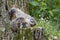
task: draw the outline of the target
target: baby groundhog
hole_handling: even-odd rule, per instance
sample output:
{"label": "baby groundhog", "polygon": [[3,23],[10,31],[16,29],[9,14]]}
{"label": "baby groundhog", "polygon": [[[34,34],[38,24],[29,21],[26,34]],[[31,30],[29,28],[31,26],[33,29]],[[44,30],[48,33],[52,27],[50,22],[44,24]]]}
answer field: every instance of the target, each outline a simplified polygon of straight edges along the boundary
{"label": "baby groundhog", "polygon": [[11,21],[10,25],[11,23],[11,27],[13,31],[17,31],[19,29],[17,28],[24,27],[32,27],[36,25],[36,20],[32,17],[29,15],[25,13],[21,10],[18,8],[13,7],[13,9],[12,7],[10,11],[9,9],[8,15],[9,13],[9,18]]}
{"label": "baby groundhog", "polygon": [[17,18],[22,17],[25,19],[26,19],[27,23],[29,22],[30,26],[35,26],[36,24],[36,20],[34,18],[20,10],[19,8],[14,8],[16,7],[13,8],[8,12],[10,20],[12,21],[12,20]]}

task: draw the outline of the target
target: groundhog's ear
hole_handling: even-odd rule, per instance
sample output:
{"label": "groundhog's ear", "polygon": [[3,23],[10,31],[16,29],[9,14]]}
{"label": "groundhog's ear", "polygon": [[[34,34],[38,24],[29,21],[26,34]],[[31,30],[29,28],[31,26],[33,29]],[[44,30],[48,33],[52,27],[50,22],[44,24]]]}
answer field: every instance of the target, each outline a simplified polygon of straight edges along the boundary
{"label": "groundhog's ear", "polygon": [[37,24],[35,19],[32,17],[30,20],[30,24],[31,26],[35,26]]}
{"label": "groundhog's ear", "polygon": [[32,17],[30,20],[31,22],[35,22],[36,24],[36,20]]}

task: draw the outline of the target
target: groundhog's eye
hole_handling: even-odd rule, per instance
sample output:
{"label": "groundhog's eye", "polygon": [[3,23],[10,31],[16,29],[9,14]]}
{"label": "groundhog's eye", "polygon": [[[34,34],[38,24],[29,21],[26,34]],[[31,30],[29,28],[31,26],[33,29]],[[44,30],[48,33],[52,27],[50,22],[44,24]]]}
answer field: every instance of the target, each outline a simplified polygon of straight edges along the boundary
{"label": "groundhog's eye", "polygon": [[28,23],[25,22],[23,23],[22,24],[22,25],[26,25]]}

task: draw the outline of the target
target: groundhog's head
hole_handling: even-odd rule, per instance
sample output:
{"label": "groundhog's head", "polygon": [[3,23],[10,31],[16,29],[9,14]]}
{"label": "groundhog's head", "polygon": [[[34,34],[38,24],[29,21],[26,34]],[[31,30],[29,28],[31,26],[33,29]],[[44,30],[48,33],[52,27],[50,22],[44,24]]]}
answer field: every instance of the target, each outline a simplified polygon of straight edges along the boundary
{"label": "groundhog's head", "polygon": [[30,25],[27,19],[26,19],[22,17],[18,17],[20,18],[13,19],[10,24],[11,24],[11,28],[13,32],[17,32],[19,28],[21,28],[24,27],[22,28],[29,27],[30,27]]}
{"label": "groundhog's head", "polygon": [[[24,27],[25,26],[25,27],[31,27],[36,25],[36,20],[34,18],[29,15],[23,12],[24,12],[17,8],[12,8],[8,13],[10,18],[10,20],[13,20],[16,19],[16,21],[20,21],[20,23],[23,23],[21,24]],[[17,15],[17,14],[19,14]],[[18,19],[18,20],[17,20]]]}
{"label": "groundhog's head", "polygon": [[36,25],[36,23],[35,19],[31,17],[31,18],[28,19],[23,17],[20,17],[16,19],[16,20],[19,25],[19,22],[21,26],[24,27],[32,27]]}
{"label": "groundhog's head", "polygon": [[[13,27],[17,28],[22,27],[32,27],[36,25],[36,23],[35,19],[31,18],[32,19],[22,18],[24,17],[20,17],[18,18],[17,18],[11,21],[12,29]],[[15,26],[15,25],[16,25],[17,26]]]}

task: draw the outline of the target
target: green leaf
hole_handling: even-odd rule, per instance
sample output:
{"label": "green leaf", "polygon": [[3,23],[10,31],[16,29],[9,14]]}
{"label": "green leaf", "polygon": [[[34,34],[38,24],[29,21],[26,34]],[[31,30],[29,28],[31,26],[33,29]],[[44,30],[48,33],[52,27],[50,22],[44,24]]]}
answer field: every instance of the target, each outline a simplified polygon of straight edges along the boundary
{"label": "green leaf", "polygon": [[41,2],[42,5],[46,5],[46,3],[45,2]]}
{"label": "green leaf", "polygon": [[52,17],[53,15],[53,13],[50,9],[49,12]]}
{"label": "green leaf", "polygon": [[40,1],[42,0],[38,0],[36,1]]}
{"label": "green leaf", "polygon": [[60,13],[60,9],[53,9],[53,12],[57,12]]}
{"label": "green leaf", "polygon": [[38,6],[40,4],[38,2],[34,1],[30,2],[30,4],[34,6]]}

